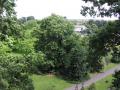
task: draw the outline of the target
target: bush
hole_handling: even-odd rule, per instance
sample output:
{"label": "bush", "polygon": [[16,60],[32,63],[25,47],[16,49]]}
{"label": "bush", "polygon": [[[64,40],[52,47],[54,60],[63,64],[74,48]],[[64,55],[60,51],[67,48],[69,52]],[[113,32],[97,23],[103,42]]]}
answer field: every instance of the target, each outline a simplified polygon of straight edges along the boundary
{"label": "bush", "polygon": [[51,64],[51,62],[46,60],[45,57],[45,55],[41,52],[37,52],[39,53],[29,53],[29,54],[25,56],[26,60],[29,64],[28,63],[29,71],[31,71],[35,73],[49,73],[47,72],[51,71],[52,62]]}
{"label": "bush", "polygon": [[79,35],[75,34],[73,30],[74,30],[74,27],[72,23],[66,19],[60,16],[54,15],[50,16],[49,17],[42,20],[41,19],[40,26],[39,30],[37,34],[38,35],[36,35],[38,39],[35,44],[35,48],[37,52],[42,51],[45,55],[45,59],[42,63],[39,68],[43,70],[41,71],[53,72],[53,71],[57,72],[66,77],[73,80],[82,80],[82,79],[87,77],[88,67],[87,67],[88,65],[86,59],[87,49],[84,48],[86,48],[84,40],[83,41],[79,39],[82,39]]}
{"label": "bush", "polygon": [[3,79],[0,79],[0,90],[8,90],[9,85],[7,81]]}
{"label": "bush", "polygon": [[115,88],[112,90],[119,90],[120,88],[120,71],[116,71],[114,75],[113,76],[114,78],[112,84],[112,88]]}
{"label": "bush", "polygon": [[32,82],[29,78],[29,73],[27,69],[28,69],[27,64],[26,66],[25,58],[21,56],[15,56],[9,55],[5,54],[7,55],[0,55],[0,85],[2,85],[1,89],[2,88],[5,88],[1,90],[32,90],[34,89],[32,83]]}
{"label": "bush", "polygon": [[96,90],[95,84],[94,83],[92,84],[88,87],[88,90]]}
{"label": "bush", "polygon": [[31,42],[23,40],[17,40],[14,44],[13,48],[12,48],[14,52],[25,54],[31,53],[34,52],[34,48],[32,44],[31,43]]}
{"label": "bush", "polygon": [[7,52],[11,52],[12,50],[8,45],[3,42],[0,42],[0,54],[5,54]]}

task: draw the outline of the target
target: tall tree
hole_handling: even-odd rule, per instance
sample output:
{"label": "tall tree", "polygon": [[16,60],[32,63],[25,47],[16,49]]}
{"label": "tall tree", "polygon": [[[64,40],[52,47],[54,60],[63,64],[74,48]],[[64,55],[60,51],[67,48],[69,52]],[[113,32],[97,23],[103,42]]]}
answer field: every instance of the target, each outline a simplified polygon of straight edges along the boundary
{"label": "tall tree", "polygon": [[[38,42],[37,40],[36,45],[35,47],[37,51],[41,51],[46,54],[47,61],[48,59],[52,67],[59,67],[63,64],[64,60],[63,59],[65,58],[63,58],[65,54],[65,49],[63,48],[66,48],[64,44],[65,44],[67,38],[69,38],[73,32],[73,27],[72,23],[71,23],[67,20],[62,17],[55,15],[51,15],[53,16],[49,16],[49,17],[42,20],[40,24],[40,29],[37,36],[38,36]],[[69,52],[69,49],[68,50]]]}
{"label": "tall tree", "polygon": [[0,26],[1,24],[0,29],[3,29],[2,25],[3,23],[3,18],[7,16],[11,17],[12,16],[15,14],[14,8],[15,6],[15,0],[0,0]]}
{"label": "tall tree", "polygon": [[[88,6],[83,6],[83,10],[82,8],[81,13],[84,15],[90,14],[88,15],[94,16],[95,16],[95,15],[104,17],[105,16],[111,16],[113,15],[119,18],[119,20],[117,20],[114,22],[109,22],[100,32],[93,36],[92,37],[90,40],[90,46],[89,44],[90,48],[89,59],[91,58],[91,62],[93,70],[94,68],[95,70],[97,65],[97,67],[101,67],[102,64],[100,60],[102,56],[106,55],[108,52],[112,50],[113,52],[114,57],[113,55],[114,59],[116,56],[119,57],[117,53],[116,55],[114,50],[117,50],[117,52],[120,52],[118,48],[115,47],[118,47],[120,44],[120,1],[118,0],[82,0],[86,2],[91,2],[92,5],[90,7]],[[93,63],[95,60],[96,64],[93,64]],[[97,11],[96,9],[97,7]],[[108,7],[110,8],[107,8]],[[114,49],[115,48],[117,49]]]}
{"label": "tall tree", "polygon": [[93,16],[97,16],[95,15],[100,16],[104,17],[105,16],[110,17],[114,15],[115,16],[119,18],[120,20],[120,1],[118,0],[82,0],[86,2],[86,3],[89,2],[90,2],[91,5],[87,6],[83,6],[83,8],[81,12],[83,15],[89,14]]}
{"label": "tall tree", "polygon": [[86,52],[87,50],[84,44],[84,41],[83,43],[81,39],[80,41],[80,36],[74,33],[73,30],[73,24],[63,17],[55,15],[52,15],[47,18],[43,19],[40,24],[40,29],[37,34],[38,38],[38,42],[37,40],[35,47],[37,51],[41,51],[45,54],[47,63],[49,65],[45,65],[48,67],[48,70],[54,70],[64,76],[70,79],[75,80],[82,80],[87,77],[88,69],[88,64],[86,60]]}
{"label": "tall tree", "polygon": [[10,35],[19,36],[20,34],[20,26],[17,21],[16,15],[14,10],[15,4],[15,0],[0,0],[0,35],[1,39],[5,39],[7,35],[8,37],[9,35],[12,36]]}
{"label": "tall tree", "polygon": [[[92,61],[91,65],[93,70],[94,69],[95,70],[97,65],[97,67],[101,66],[100,61],[100,57],[106,55],[106,53],[112,50],[113,60],[115,62],[120,62],[120,0],[82,0],[86,2],[91,2],[92,6],[90,7],[83,6],[83,10],[80,12],[84,15],[89,14],[95,16],[95,15],[102,16],[102,17],[106,16],[110,17],[114,15],[114,16],[118,17],[118,20],[117,20],[113,22],[108,23],[108,24],[101,32],[94,36],[92,38],[90,41],[90,48],[92,52],[89,56],[93,58],[89,58],[91,62]],[[117,71],[113,77],[114,77],[112,84],[113,90],[120,90],[120,71]],[[96,62],[100,64],[95,64],[93,65],[92,63],[96,63]],[[97,9],[97,10],[94,9],[98,8]]]}

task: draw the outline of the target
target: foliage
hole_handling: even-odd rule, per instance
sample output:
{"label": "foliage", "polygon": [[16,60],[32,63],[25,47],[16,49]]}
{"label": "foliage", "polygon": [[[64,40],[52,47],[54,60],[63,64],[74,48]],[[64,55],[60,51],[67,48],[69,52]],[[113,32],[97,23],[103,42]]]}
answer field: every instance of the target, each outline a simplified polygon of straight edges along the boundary
{"label": "foliage", "polygon": [[90,36],[95,35],[98,31],[99,33],[99,29],[95,22],[96,21],[89,21],[84,25],[87,27],[88,35]]}
{"label": "foliage", "polygon": [[[110,89],[112,82],[112,80],[113,78],[111,74],[110,76],[108,76],[96,82],[93,86],[95,86],[95,90],[113,90],[115,89]],[[86,88],[86,90],[90,90],[88,88],[90,87]]]}
{"label": "foliage", "polygon": [[0,42],[0,54],[5,54],[7,52],[11,52],[13,50],[4,42]]}
{"label": "foliage", "polygon": [[26,54],[34,52],[34,48],[32,44],[30,42],[32,41],[24,40],[18,39],[20,40],[16,40],[14,43],[12,48],[13,52],[24,54]]}
{"label": "foliage", "polygon": [[37,20],[30,20],[24,23],[24,29],[29,30],[33,29],[31,30],[33,30],[38,27]]}
{"label": "foliage", "polygon": [[34,16],[28,16],[27,19],[27,21],[31,20],[35,20]]}
{"label": "foliage", "polygon": [[[120,43],[119,38],[120,38],[119,33],[120,35],[119,28],[120,30],[119,23],[120,25],[119,21],[114,21],[116,22],[109,22],[105,28],[100,31],[100,32],[96,34],[91,37],[89,43],[90,41],[89,45],[90,49],[89,56],[88,58],[92,61],[91,64],[92,64],[95,60],[96,64],[94,64],[90,67],[93,67],[95,70],[97,66],[98,67],[100,68],[98,70],[102,69],[99,67],[102,67],[101,59],[103,55],[104,56],[107,55],[108,52],[111,52],[112,49],[113,51],[116,46],[119,46]],[[119,51],[118,49],[115,50]],[[117,53],[116,55],[118,55]]]}
{"label": "foliage", "polygon": [[26,17],[23,17],[19,18],[19,20],[21,23],[25,23],[25,22],[33,20],[32,21],[36,20],[35,19],[34,16],[30,16]]}
{"label": "foliage", "polygon": [[16,38],[21,37],[22,33],[21,32],[21,27],[18,21],[17,22],[17,18],[16,18],[14,9],[15,5],[15,0],[0,0],[0,40],[4,40],[7,38],[5,37],[14,36]]}
{"label": "foliage", "polygon": [[120,88],[120,83],[119,85],[120,81],[120,71],[116,71],[114,75],[113,76],[114,78],[112,83],[112,87],[114,87],[114,90],[119,90]]}
{"label": "foliage", "polygon": [[[97,61],[93,63],[95,63],[95,65],[90,66],[94,69],[92,70],[96,70],[96,66],[101,67],[99,66],[103,66],[99,63],[101,63],[100,58],[101,60],[101,56],[103,56],[107,55],[107,53],[112,51],[112,55],[113,57],[112,62],[118,63],[119,61],[120,63],[120,48],[119,50],[120,42],[120,1],[118,0],[83,0],[83,1],[87,2],[91,2],[92,6],[83,6],[83,8],[81,12],[84,16],[88,14],[91,16],[96,16],[96,15],[104,17],[105,16],[110,17],[114,15],[114,16],[118,17],[119,20],[117,20],[113,22],[109,22],[105,28],[99,33],[92,37],[92,39],[90,41],[90,49],[92,53],[88,56],[91,56],[89,57],[91,61]],[[114,79],[112,84],[113,86],[112,90],[119,90],[120,88],[120,84],[119,86],[120,80],[119,82],[120,78],[119,79],[120,75],[120,71],[119,71],[115,73],[114,78],[116,79]],[[107,7],[109,8],[106,8]],[[94,55],[96,56],[93,56]]]}
{"label": "foliage", "polygon": [[61,78],[54,75],[49,74],[51,75],[35,75],[35,74],[30,77],[32,78],[35,89],[36,90],[64,90],[69,87],[73,85],[72,84],[68,82]]}
{"label": "foliage", "polygon": [[63,60],[65,52],[64,47],[65,49],[64,42],[66,41],[66,37],[67,39],[73,32],[73,27],[71,23],[62,17],[54,15],[51,16],[42,20],[40,26],[40,31],[38,32],[39,38],[40,39],[36,42],[36,46],[35,47],[37,51],[43,51],[41,52],[45,53],[47,60],[51,61],[50,62],[50,67],[53,68],[55,66],[60,67],[58,66],[62,65]]}
{"label": "foliage", "polygon": [[113,56],[111,61],[115,63],[119,63],[120,61],[120,45],[116,46],[113,48],[112,56]]}
{"label": "foliage", "polygon": [[[66,57],[64,61],[66,60],[68,62],[63,63],[66,64],[62,67],[60,67],[64,69],[62,71],[63,75],[66,75],[69,79],[78,81],[82,81],[88,78],[89,67],[87,59],[87,53],[88,55],[87,49],[88,51],[87,43],[84,41],[87,41],[86,38],[79,38],[81,37],[74,35],[76,36],[74,36],[68,40],[71,40],[67,43],[72,47],[70,50],[66,55]],[[69,44],[70,43],[72,44]]]}
{"label": "foliage", "polygon": [[95,84],[94,83],[92,84],[88,87],[88,90],[96,90]]}
{"label": "foliage", "polygon": [[11,56],[6,54],[6,56],[2,55],[0,55],[0,83],[2,90],[14,90],[18,89],[21,90],[19,89],[26,90],[32,90],[34,89],[32,85],[32,81],[29,79],[28,74],[28,67],[25,66],[27,66],[25,60],[22,56]]}
{"label": "foliage", "polygon": [[88,36],[91,36],[99,32],[100,32],[101,29],[105,28],[108,22],[103,20],[88,20],[90,21],[86,22],[86,24],[84,24],[87,28],[88,34],[91,34]]}
{"label": "foliage", "polygon": [[46,62],[44,57],[46,56],[41,52],[36,53],[32,52],[33,53],[30,53],[26,55],[25,56],[25,60],[26,60],[28,64],[27,64],[29,68],[28,67],[29,71],[29,72],[34,73],[38,73],[36,74],[43,72],[47,71],[46,70],[46,68],[50,68],[47,66],[47,62]]}
{"label": "foliage", "polygon": [[36,46],[35,44],[36,51],[42,51],[45,55],[48,65],[47,64],[48,70],[49,71],[50,69],[50,73],[52,71],[58,72],[62,75],[73,80],[81,80],[87,76],[87,72],[90,70],[87,70],[87,66],[88,66],[86,59],[86,51],[85,42],[84,42],[81,40],[80,39],[81,37],[74,33],[73,30],[73,26],[69,21],[62,17],[55,15],[53,15],[49,17],[44,19],[40,22],[40,30],[38,32],[38,41],[36,41]]}
{"label": "foliage", "polygon": [[7,16],[11,16],[15,13],[14,10],[15,4],[15,0],[0,0],[0,15],[1,17],[4,13],[5,16],[9,15]]}
{"label": "foliage", "polygon": [[109,17],[113,16],[113,15],[118,17],[119,19],[120,17],[120,1],[118,0],[82,0],[86,2],[92,2],[90,4],[92,5],[88,6],[83,6],[83,9],[81,10],[81,14],[86,15],[88,14],[92,16],[103,16],[101,17],[108,16],[106,17],[110,16]]}

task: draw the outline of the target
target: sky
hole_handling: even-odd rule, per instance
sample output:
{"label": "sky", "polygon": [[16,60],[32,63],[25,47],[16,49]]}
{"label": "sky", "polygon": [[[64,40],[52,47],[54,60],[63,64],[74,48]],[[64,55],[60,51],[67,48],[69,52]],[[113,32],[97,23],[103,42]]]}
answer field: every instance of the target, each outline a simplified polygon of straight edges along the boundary
{"label": "sky", "polygon": [[[16,3],[16,7],[15,9],[17,13],[18,18],[22,17],[33,16],[37,19],[41,19],[51,15],[53,13],[58,15],[65,16],[69,19],[90,19],[90,17],[84,17],[81,15],[80,14],[81,6],[84,5],[88,5],[90,4],[86,4],[81,0],[17,0]],[[98,18],[96,19],[100,19],[102,18]],[[105,18],[103,19],[107,19],[109,18]],[[111,19],[113,19],[112,17]]]}

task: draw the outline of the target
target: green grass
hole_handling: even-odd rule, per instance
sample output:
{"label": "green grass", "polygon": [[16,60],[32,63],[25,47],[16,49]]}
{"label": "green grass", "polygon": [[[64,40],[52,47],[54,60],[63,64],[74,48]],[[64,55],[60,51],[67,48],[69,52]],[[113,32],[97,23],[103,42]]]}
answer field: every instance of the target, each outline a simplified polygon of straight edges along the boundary
{"label": "green grass", "polygon": [[108,89],[110,86],[113,78],[112,75],[109,76],[97,82],[96,82],[95,86],[96,84],[96,90],[108,90]]}
{"label": "green grass", "polygon": [[[73,85],[72,84],[56,76],[52,75],[32,75],[33,85],[34,83],[35,90],[64,90],[64,89],[69,87]],[[107,89],[110,85],[113,77],[111,76],[113,75],[109,76],[97,82],[96,82],[95,86],[96,84],[96,90],[107,90]],[[110,64],[104,67],[103,71],[106,71],[116,66],[117,64],[110,63]]]}
{"label": "green grass", "polygon": [[[108,65],[104,66],[104,69],[103,67],[102,72],[104,72],[113,68],[119,64],[109,63]],[[93,77],[99,73],[90,73],[90,75],[89,73],[90,77]]]}
{"label": "green grass", "polygon": [[[108,89],[110,86],[113,78],[111,74],[110,76],[108,76],[103,79],[101,79],[101,80],[96,82],[95,84],[96,90],[108,90]],[[108,63],[107,67],[106,65],[102,71],[104,71],[104,72],[113,68],[119,64],[110,63],[109,65]],[[98,73],[94,73],[94,74],[90,74],[92,78],[95,74],[97,74]],[[86,90],[87,90],[87,89],[86,88]]]}
{"label": "green grass", "polygon": [[103,67],[105,68],[101,71],[106,71],[113,68],[114,67],[118,65],[118,64],[111,63],[109,64]]}
{"label": "green grass", "polygon": [[[108,76],[102,79],[101,80],[96,82],[95,84],[96,90],[108,90],[108,89],[111,85],[113,77],[112,76],[111,74],[110,76]],[[113,68],[119,64],[110,63],[109,65],[108,63],[107,67],[106,65],[102,71],[104,71],[104,72]]]}
{"label": "green grass", "polygon": [[64,80],[53,75],[43,75],[45,76],[39,75],[33,75],[32,78],[35,89],[36,90],[64,90],[66,88],[71,86],[73,84],[71,84]]}
{"label": "green grass", "polygon": [[[101,79],[101,80],[96,82],[95,85],[95,90],[109,90],[107,89],[111,86],[113,77],[111,76],[113,75],[111,75],[103,79]],[[84,90],[89,90],[87,88]]]}

